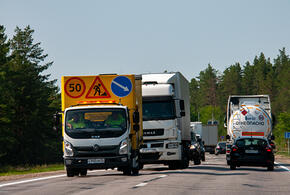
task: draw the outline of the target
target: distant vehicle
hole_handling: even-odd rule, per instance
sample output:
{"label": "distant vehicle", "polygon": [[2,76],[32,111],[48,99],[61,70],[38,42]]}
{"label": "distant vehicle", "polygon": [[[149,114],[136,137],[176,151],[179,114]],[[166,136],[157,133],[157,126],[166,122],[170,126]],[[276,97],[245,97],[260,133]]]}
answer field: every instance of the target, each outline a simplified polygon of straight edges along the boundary
{"label": "distant vehicle", "polygon": [[218,143],[215,148],[215,155],[222,154],[226,154],[226,142],[218,142]]}
{"label": "distant vehicle", "polygon": [[225,122],[225,127],[227,127],[227,147],[226,156],[227,164],[230,165],[230,150],[232,145],[235,139],[247,136],[262,138],[268,139],[272,144],[275,148],[275,144],[271,141],[275,139],[272,133],[272,118],[270,100],[269,95],[230,95],[228,101],[227,110],[227,114]]}
{"label": "distant vehicle", "polygon": [[195,165],[197,165],[201,164],[201,160],[203,159],[204,155],[204,151],[202,151],[203,149],[200,144],[201,141],[199,137],[198,139],[196,135],[194,132],[191,132],[191,143],[189,153],[190,160],[192,160],[193,161]]}
{"label": "distant vehicle", "polygon": [[231,170],[235,170],[237,166],[260,166],[267,167],[268,172],[269,171],[273,171],[274,169],[274,153],[272,148],[267,138],[261,137],[256,137],[254,138],[250,136],[246,137],[237,138],[234,142],[231,148],[230,155],[230,168]]}
{"label": "distant vehicle", "polygon": [[202,123],[200,122],[191,122],[190,126],[192,131],[203,140],[203,144],[206,152],[211,152],[209,153],[214,154],[216,145],[218,142],[218,129],[216,124],[206,125],[202,125]]}

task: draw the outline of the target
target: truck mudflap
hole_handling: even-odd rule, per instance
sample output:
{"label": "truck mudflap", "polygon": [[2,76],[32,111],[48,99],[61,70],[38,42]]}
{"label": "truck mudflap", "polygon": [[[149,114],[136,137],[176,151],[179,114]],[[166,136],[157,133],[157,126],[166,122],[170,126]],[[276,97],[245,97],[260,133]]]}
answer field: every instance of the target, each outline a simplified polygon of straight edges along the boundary
{"label": "truck mudflap", "polygon": [[130,161],[129,161],[127,156],[118,156],[114,157],[101,157],[96,158],[92,157],[88,158],[84,157],[74,158],[76,157],[65,157],[64,159],[64,163],[67,168],[76,169],[104,169],[120,167],[126,167],[130,165]]}

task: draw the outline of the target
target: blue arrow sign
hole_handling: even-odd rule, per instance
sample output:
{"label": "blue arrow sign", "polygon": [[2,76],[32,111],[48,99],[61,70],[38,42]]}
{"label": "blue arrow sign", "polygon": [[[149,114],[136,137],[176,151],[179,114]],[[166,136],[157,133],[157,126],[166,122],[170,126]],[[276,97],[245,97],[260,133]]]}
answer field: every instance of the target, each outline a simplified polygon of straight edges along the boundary
{"label": "blue arrow sign", "polygon": [[131,80],[124,76],[117,76],[111,83],[111,89],[114,94],[119,97],[124,97],[130,94],[132,90],[132,85]]}
{"label": "blue arrow sign", "polygon": [[285,132],[285,138],[288,139],[290,138],[290,132]]}

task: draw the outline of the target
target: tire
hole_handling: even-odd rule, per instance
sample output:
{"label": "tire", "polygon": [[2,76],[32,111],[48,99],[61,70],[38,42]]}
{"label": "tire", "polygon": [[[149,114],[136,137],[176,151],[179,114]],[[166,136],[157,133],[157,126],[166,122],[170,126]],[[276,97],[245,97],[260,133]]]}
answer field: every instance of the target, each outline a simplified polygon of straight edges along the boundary
{"label": "tire", "polygon": [[230,169],[232,170],[236,170],[236,165],[232,164],[230,164]]}
{"label": "tire", "polygon": [[143,164],[139,162],[139,170],[143,169],[144,168],[144,164]]}
{"label": "tire", "polygon": [[132,169],[132,174],[136,176],[139,175],[139,169],[135,168]]}
{"label": "tire", "polygon": [[176,166],[177,162],[169,162],[168,166],[170,170],[174,170],[177,169],[177,164]]}
{"label": "tire", "polygon": [[82,176],[86,176],[87,174],[87,169],[81,169],[80,172],[81,177]]}
{"label": "tire", "polygon": [[68,168],[66,168],[67,176],[68,177],[74,177],[75,173],[75,170]]}
{"label": "tire", "polygon": [[200,165],[201,164],[201,160],[199,158],[194,160],[194,165]]}
{"label": "tire", "polygon": [[131,168],[129,167],[127,167],[123,169],[123,175],[131,175]]}
{"label": "tire", "polygon": [[273,171],[274,169],[274,165],[269,165],[267,168],[268,171]]}

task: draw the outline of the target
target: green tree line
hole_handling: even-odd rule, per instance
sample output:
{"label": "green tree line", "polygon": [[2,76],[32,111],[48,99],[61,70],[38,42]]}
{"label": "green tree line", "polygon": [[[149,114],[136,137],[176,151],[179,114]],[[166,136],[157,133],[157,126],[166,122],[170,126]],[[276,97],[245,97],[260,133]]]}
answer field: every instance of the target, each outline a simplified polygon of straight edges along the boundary
{"label": "green tree line", "polygon": [[276,142],[281,146],[285,143],[284,136],[284,132],[290,131],[290,60],[289,55],[286,54],[285,48],[284,48],[279,51],[277,57],[272,60],[268,58],[262,53],[254,58],[252,62],[248,61],[242,67],[240,63],[236,63],[228,67],[221,73],[210,64],[208,64],[207,68],[199,73],[198,77],[192,79],[190,83],[191,105],[191,121],[200,121],[204,124],[213,119],[219,121],[219,136],[226,136],[226,128],[223,127],[226,110],[227,100],[230,95],[244,95],[265,94],[270,95],[272,113],[274,117],[274,128],[273,132],[276,137]]}
{"label": "green tree line", "polygon": [[48,69],[52,64],[52,62],[46,62],[47,53],[45,54],[39,43],[35,43],[32,36],[34,31],[28,26],[23,29],[16,27],[14,36],[8,40],[5,31],[5,27],[0,24],[0,118],[0,167],[4,165],[17,165],[22,164],[27,165],[52,163],[57,161],[61,161],[61,133],[53,130],[53,123],[52,116],[59,109],[60,101],[58,90],[55,84],[56,81],[49,81],[49,75],[43,74],[43,71]]}

